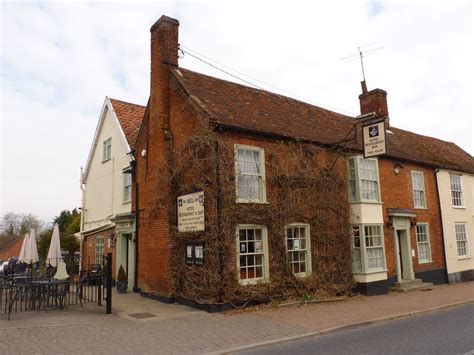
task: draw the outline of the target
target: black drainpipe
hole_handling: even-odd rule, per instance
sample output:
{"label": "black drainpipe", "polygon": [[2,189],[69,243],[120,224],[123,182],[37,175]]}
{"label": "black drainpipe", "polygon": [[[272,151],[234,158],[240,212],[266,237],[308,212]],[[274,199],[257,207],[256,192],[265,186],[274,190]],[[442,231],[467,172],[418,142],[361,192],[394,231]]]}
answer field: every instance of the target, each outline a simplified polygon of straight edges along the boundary
{"label": "black drainpipe", "polygon": [[438,204],[440,215],[441,231],[442,241],[442,245],[445,263],[445,268],[446,272],[445,277],[446,277],[445,281],[449,282],[448,274],[448,270],[446,250],[445,243],[444,228],[442,214],[442,210],[440,196],[440,192],[438,183],[438,179],[437,179],[439,171],[439,168],[435,168],[435,181],[438,198]]}
{"label": "black drainpipe", "polygon": [[135,256],[134,277],[134,281],[133,292],[140,292],[140,289],[138,287],[138,264],[139,260],[138,255],[139,257],[138,249],[139,243],[138,245],[139,240],[138,236],[139,226],[139,206],[138,202],[139,198],[139,187],[138,182],[136,176],[136,160],[131,161],[132,169],[132,174],[133,180],[135,184],[135,236],[134,240],[135,244],[134,252]]}
{"label": "black drainpipe", "polygon": [[219,260],[219,269],[221,281],[219,296],[219,302],[223,302],[224,296],[223,284],[224,276],[224,250],[222,234],[221,227],[221,208],[222,204],[221,197],[222,194],[220,180],[220,150],[218,140],[216,136],[215,145],[216,167],[216,224],[216,230],[218,246]]}

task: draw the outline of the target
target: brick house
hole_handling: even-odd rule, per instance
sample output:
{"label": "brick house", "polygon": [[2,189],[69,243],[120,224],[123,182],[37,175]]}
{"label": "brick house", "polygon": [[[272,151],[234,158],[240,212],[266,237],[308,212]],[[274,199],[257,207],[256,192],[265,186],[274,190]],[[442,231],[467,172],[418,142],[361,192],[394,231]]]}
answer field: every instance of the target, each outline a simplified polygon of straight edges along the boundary
{"label": "brick house", "polygon": [[[309,292],[343,292],[352,288],[354,279],[362,292],[369,294],[386,293],[391,285],[420,279],[426,282],[446,282],[446,269],[436,171],[445,168],[474,172],[473,158],[454,144],[391,127],[385,90],[376,89],[368,92],[364,83],[360,97],[361,113],[385,118],[388,129],[388,155],[375,159],[363,159],[358,120],[293,99],[186,70],[178,66],[178,21],[163,15],[151,28],[151,85],[150,98],[136,142],[133,203],[138,231],[135,241],[138,252],[135,287],[143,293],[163,300],[180,299],[202,304],[218,304],[264,300]],[[180,230],[179,225],[187,214],[176,213],[186,199],[195,203],[199,194],[205,218],[194,232]]]}
{"label": "brick house", "polygon": [[134,234],[134,216],[131,212],[131,191],[132,187],[130,169],[130,165],[133,159],[131,154],[144,113],[145,107],[106,97],[101,112],[85,168],[81,174],[82,205],[81,212],[81,228],[79,235],[81,242],[81,266],[86,269],[92,265],[102,264],[103,256],[110,252],[113,256],[112,271],[113,279],[117,273],[121,264],[127,273],[130,288],[134,285],[135,255],[133,238]]}

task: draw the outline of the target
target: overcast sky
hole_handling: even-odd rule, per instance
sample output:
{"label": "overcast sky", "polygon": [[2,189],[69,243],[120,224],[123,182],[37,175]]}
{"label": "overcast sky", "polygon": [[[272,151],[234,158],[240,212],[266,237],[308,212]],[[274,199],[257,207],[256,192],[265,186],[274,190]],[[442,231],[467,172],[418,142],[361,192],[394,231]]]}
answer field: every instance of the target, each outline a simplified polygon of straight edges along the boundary
{"label": "overcast sky", "polygon": [[[149,94],[150,52],[150,27],[163,13],[180,21],[180,44],[267,84],[255,83],[268,89],[346,114],[359,115],[358,98],[362,76],[359,61],[343,63],[340,58],[357,53],[357,47],[374,42],[383,49],[365,59],[365,73],[369,89],[381,88],[387,91],[390,117],[393,126],[454,142],[473,155],[473,10],[471,1],[377,2],[338,1],[304,2],[253,2],[238,1],[222,3],[215,2],[93,3],[24,3],[2,2],[1,7],[1,151],[0,212],[33,213],[48,221],[62,210],[80,206],[79,169],[85,164],[105,95],[145,106]],[[235,80],[185,54],[180,61],[181,66],[207,74]]]}

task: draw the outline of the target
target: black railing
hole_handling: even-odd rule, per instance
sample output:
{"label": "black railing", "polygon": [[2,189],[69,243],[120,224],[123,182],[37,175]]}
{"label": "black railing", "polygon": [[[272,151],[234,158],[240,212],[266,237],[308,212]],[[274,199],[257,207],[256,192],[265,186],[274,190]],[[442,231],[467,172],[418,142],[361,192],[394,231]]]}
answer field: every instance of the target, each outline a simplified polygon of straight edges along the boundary
{"label": "black railing", "polygon": [[[92,265],[88,268],[80,271],[78,265],[71,264],[66,267],[68,275],[60,272],[60,267],[53,268],[41,262],[12,265],[0,275],[0,315],[5,315],[10,319],[11,313],[38,310],[63,309],[73,305],[89,303],[96,303],[101,306],[103,281],[103,269],[101,265]],[[109,306],[107,306],[106,312],[109,313]]]}

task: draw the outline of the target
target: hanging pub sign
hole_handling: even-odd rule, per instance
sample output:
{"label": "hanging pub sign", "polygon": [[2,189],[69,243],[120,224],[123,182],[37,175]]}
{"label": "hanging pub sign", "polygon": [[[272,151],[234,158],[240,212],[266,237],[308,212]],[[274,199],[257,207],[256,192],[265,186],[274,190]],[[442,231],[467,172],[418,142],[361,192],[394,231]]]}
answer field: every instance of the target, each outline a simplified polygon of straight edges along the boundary
{"label": "hanging pub sign", "polygon": [[186,243],[186,255],[185,260],[187,265],[195,265],[200,266],[204,264],[204,243],[203,241],[199,241],[197,242],[190,242]]}
{"label": "hanging pub sign", "polygon": [[385,120],[377,122],[368,124],[362,127],[363,136],[364,158],[374,157],[386,154],[387,150],[386,141],[386,137]]}
{"label": "hanging pub sign", "polygon": [[205,230],[204,198],[204,191],[199,191],[199,192],[178,196],[177,200],[178,230],[180,232],[197,232]]}

